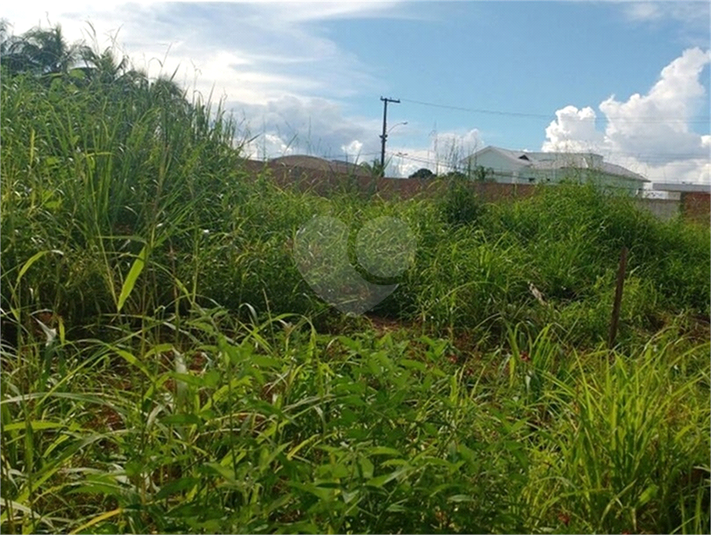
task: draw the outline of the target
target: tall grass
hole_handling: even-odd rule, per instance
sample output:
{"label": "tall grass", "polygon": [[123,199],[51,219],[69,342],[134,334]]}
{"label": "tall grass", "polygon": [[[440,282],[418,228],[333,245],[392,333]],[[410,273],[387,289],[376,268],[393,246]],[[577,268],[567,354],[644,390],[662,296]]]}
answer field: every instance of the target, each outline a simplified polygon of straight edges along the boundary
{"label": "tall grass", "polygon": [[[588,532],[709,532],[709,329],[709,229],[653,220],[625,200],[586,187],[544,187],[534,198],[487,205],[456,180],[441,198],[396,202],[345,194],[328,198],[276,188],[266,172],[254,177],[242,168],[235,125],[221,108],[197,97],[189,101],[166,80],[131,84],[60,76],[50,82],[27,75],[2,76],[2,286],[0,528],[8,532]],[[317,298],[296,268],[292,248],[297,231],[315,214],[339,218],[355,233],[375,217],[390,216],[405,221],[418,241],[414,261],[393,293],[367,317],[345,317]],[[610,351],[605,346],[620,247],[630,250],[618,345]]]}
{"label": "tall grass", "polygon": [[[3,292],[3,310],[18,313],[25,305],[53,310],[70,324],[88,324],[126,306],[125,312],[153,311],[200,299],[238,310],[245,301],[260,311],[309,313],[320,308],[294,265],[291,248],[296,231],[314,214],[339,217],[355,231],[372,218],[386,214],[405,220],[418,238],[417,260],[395,294],[380,306],[380,313],[416,320],[435,329],[475,330],[482,339],[505,332],[505,324],[518,321],[555,322],[581,342],[593,345],[603,339],[619,249],[624,245],[630,249],[628,284],[622,338],[631,336],[629,330],[649,330],[666,321],[661,312],[709,314],[709,229],[691,227],[679,221],[663,223],[636,209],[628,199],[614,197],[590,188],[567,186],[544,188],[534,198],[506,204],[483,205],[461,184],[453,183],[445,197],[434,202],[424,199],[400,203],[368,201],[345,195],[327,201],[305,193],[280,191],[265,177],[256,179],[241,169],[239,153],[234,146],[235,126],[223,112],[198,99],[191,103],[153,88],[137,90],[130,98],[118,98],[111,83],[83,90],[69,82],[47,85],[27,75],[7,78],[3,97],[3,276],[12,292]],[[133,266],[144,266],[127,298],[120,299]],[[542,308],[527,289],[530,282],[543,293],[551,306]]]}
{"label": "tall grass", "polygon": [[302,316],[281,316],[260,324],[241,323],[222,310],[206,310],[183,317],[180,333],[171,343],[161,329],[173,330],[171,322],[152,322],[140,331],[128,331],[110,344],[97,340],[26,344],[24,354],[3,351],[3,526],[7,531],[80,532],[275,532],[311,531],[326,532],[488,532],[589,532],[702,532],[708,528],[708,370],[699,374],[710,347],[671,333],[657,337],[633,356],[601,351],[581,354],[567,348],[549,329],[531,337],[524,328],[514,330],[501,350],[470,358],[445,339],[413,338],[406,330],[390,334],[322,335]]}
{"label": "tall grass", "polygon": [[541,521],[564,517],[569,528],[576,532],[694,532],[709,525],[708,453],[709,449],[708,370],[691,378],[680,371],[691,361],[703,358],[708,349],[708,343],[685,350],[679,348],[679,339],[672,340],[663,334],[653,340],[634,355],[618,355],[611,363],[603,354],[576,355],[570,377],[564,379],[548,377],[549,384],[543,396],[543,404],[554,404],[556,422],[547,428],[537,462],[544,476],[526,493],[534,508],[543,514],[532,528],[540,529]]}

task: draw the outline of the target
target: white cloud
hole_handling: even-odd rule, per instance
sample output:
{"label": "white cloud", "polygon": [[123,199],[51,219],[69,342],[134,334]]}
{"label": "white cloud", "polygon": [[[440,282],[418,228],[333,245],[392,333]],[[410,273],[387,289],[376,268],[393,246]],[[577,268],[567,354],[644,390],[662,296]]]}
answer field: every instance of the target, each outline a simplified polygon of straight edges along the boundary
{"label": "white cloud", "polygon": [[634,94],[625,101],[619,101],[613,96],[602,102],[599,108],[607,122],[604,132],[596,128],[596,113],[589,107],[579,109],[573,106],[568,106],[556,112],[556,118],[546,130],[546,140],[543,145],[544,151],[597,151],[609,160],[641,173],[653,180],[679,180],[699,182],[709,180],[709,150],[711,146],[711,136],[695,132],[691,127],[706,95],[706,90],[699,80],[702,73],[711,61],[711,54],[698,48],[692,48],[685,51],[661,71],[660,80],[644,95]]}
{"label": "white cloud", "polygon": [[[353,95],[380,90],[382,82],[372,75],[371,67],[337,45],[318,23],[323,20],[410,16],[399,1],[375,1],[285,2],[261,1],[210,3],[209,7],[200,2],[110,1],[102,3],[74,0],[53,3],[47,0],[5,5],[3,15],[10,23],[14,34],[20,34],[39,24],[45,27],[61,24],[66,41],[87,40],[102,48],[119,44],[119,53],[128,55],[136,68],[145,69],[151,76],[175,74],[175,80],[192,91],[224,101],[224,108],[233,111],[241,127],[239,137],[244,140],[253,139],[244,146],[250,156],[269,157],[298,153],[371,162],[380,152],[380,120],[346,116],[338,102]],[[92,37],[89,24],[96,30]]]}
{"label": "white cloud", "polygon": [[292,0],[287,11],[278,3],[270,1],[263,2],[266,6],[270,6],[276,10],[285,11],[284,15],[291,21],[296,22],[343,18],[366,18],[380,16],[399,2],[393,1],[376,0],[364,1],[336,1],[304,2],[296,0]]}
{"label": "white cloud", "polygon": [[[20,34],[39,24],[45,27],[61,24],[66,41],[95,41],[100,49],[117,44],[121,54],[128,54],[136,68],[147,70],[150,76],[175,74],[175,80],[184,86],[214,100],[224,100],[226,109],[233,110],[248,132],[243,132],[245,140],[259,134],[246,148],[250,154],[269,157],[298,152],[342,158],[370,160],[379,150],[379,121],[345,116],[337,101],[353,95],[376,91],[382,83],[371,74],[371,67],[363,63],[353,54],[342,49],[315,23],[327,19],[408,16],[397,8],[402,2],[362,1],[340,2],[234,2],[212,3],[208,6],[201,2],[111,1],[103,3],[73,0],[56,3],[44,0],[10,4],[2,9],[15,34]],[[89,22],[95,30],[95,37],[91,36]]]}
{"label": "white cloud", "polygon": [[620,102],[611,97],[601,103],[600,110],[609,118],[605,136],[615,148],[621,151],[630,153],[643,150],[645,154],[653,154],[666,157],[670,161],[703,156],[702,137],[689,129],[689,123],[705,94],[705,90],[699,81],[700,74],[711,58],[709,52],[695,48],[687,50],[678,58],[662,70],[660,79],[646,95],[633,94],[626,102]]}
{"label": "white cloud", "polygon": [[345,116],[341,107],[336,103],[327,99],[285,96],[261,104],[240,105],[239,109],[242,115],[239,119],[246,127],[245,137],[258,136],[249,148],[249,155],[263,157],[273,157],[287,153],[302,153],[337,159],[347,159],[351,161],[371,161],[375,154],[379,154],[379,140],[378,135],[380,124],[378,120]]}
{"label": "white cloud", "polygon": [[365,90],[374,90],[378,83],[371,74],[371,68],[352,54],[339,48],[315,22],[326,19],[398,16],[400,2],[319,2],[315,3],[239,2],[212,3],[208,6],[201,2],[111,1],[101,3],[73,0],[53,3],[48,0],[9,4],[3,8],[3,17],[10,23],[14,34],[20,34],[39,24],[46,26],[60,24],[68,42],[88,38],[89,23],[95,28],[100,47],[105,48],[115,39],[137,67],[146,69],[151,75],[176,73],[176,81],[192,85],[205,95],[215,88],[218,95],[233,101],[262,104],[285,95],[344,98]]}
{"label": "white cloud", "polygon": [[289,144],[278,135],[270,133],[257,136],[246,141],[243,147],[244,154],[249,157],[255,159],[265,159],[294,154],[294,147]]}
{"label": "white cloud", "polygon": [[546,136],[548,140],[543,145],[543,151],[563,150],[568,151],[585,151],[592,147],[598,147],[603,141],[603,134],[596,129],[596,114],[592,108],[586,107],[580,110],[574,106],[570,105],[555,112],[557,119],[546,128]]}
{"label": "white cloud", "polygon": [[629,19],[637,21],[655,21],[660,19],[663,15],[659,5],[653,2],[634,2],[626,7],[625,12]]}
{"label": "white cloud", "polygon": [[477,128],[466,131],[448,132],[431,132],[428,146],[424,147],[400,146],[395,145],[387,148],[390,158],[389,175],[397,177],[407,177],[421,168],[426,168],[436,174],[441,174],[460,169],[462,160],[485,146],[481,133]]}
{"label": "white cloud", "polygon": [[358,140],[354,140],[346,145],[341,145],[341,150],[345,155],[350,157],[355,156],[357,157],[362,154],[363,150],[363,146],[364,146],[362,142]]}
{"label": "white cloud", "polygon": [[699,24],[699,19],[702,19],[701,24],[705,24],[703,21],[704,17],[708,22],[709,14],[709,3],[704,1],[625,1],[624,12],[629,20],[640,22],[657,22],[669,19],[673,19],[685,23],[695,25]]}
{"label": "white cloud", "polygon": [[622,13],[631,24],[638,26],[645,26],[652,30],[667,29],[673,24],[674,30],[674,39],[685,46],[708,46],[709,40],[709,25],[711,21],[711,3],[707,1],[690,0],[676,1],[660,1],[612,0],[622,5]]}

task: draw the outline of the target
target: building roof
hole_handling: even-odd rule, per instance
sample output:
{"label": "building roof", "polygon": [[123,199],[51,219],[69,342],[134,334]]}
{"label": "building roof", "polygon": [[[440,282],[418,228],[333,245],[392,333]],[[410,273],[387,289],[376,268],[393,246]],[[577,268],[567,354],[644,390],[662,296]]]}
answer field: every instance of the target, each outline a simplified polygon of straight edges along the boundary
{"label": "building roof", "polygon": [[336,160],[327,160],[322,158],[306,155],[288,155],[271,159],[270,163],[281,165],[287,167],[314,170],[334,173],[339,174],[352,174],[358,176],[371,176],[370,171],[357,164],[349,162]]}
{"label": "building roof", "polygon": [[683,182],[679,183],[653,183],[653,190],[675,192],[700,192],[711,193],[711,184],[707,183],[686,183]]}
{"label": "building roof", "polygon": [[615,164],[605,162],[602,156],[594,153],[558,152],[538,152],[516,151],[493,146],[488,146],[468,158],[475,159],[485,151],[493,151],[510,160],[517,165],[531,169],[547,170],[564,169],[594,169],[605,173],[643,182],[651,182],[641,175]]}

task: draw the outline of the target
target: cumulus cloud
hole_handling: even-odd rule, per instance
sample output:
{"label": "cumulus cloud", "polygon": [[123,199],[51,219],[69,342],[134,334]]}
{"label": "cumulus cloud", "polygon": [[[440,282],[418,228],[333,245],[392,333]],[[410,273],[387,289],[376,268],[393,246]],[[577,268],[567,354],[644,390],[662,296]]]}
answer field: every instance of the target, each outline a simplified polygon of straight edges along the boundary
{"label": "cumulus cloud", "polygon": [[612,0],[622,3],[622,12],[631,23],[637,25],[644,25],[656,28],[661,26],[668,27],[670,20],[676,24],[676,39],[687,46],[707,46],[709,41],[709,22],[711,15],[711,4],[707,1],[646,1]]}
{"label": "cumulus cloud", "polygon": [[597,151],[609,160],[644,174],[653,180],[709,181],[709,151],[711,147],[711,136],[697,133],[691,126],[700,120],[694,119],[707,95],[705,88],[700,82],[700,76],[711,61],[711,53],[697,48],[690,48],[663,69],[656,84],[644,95],[634,94],[625,101],[618,101],[613,94],[598,106],[606,122],[604,132],[596,127],[597,115],[591,107],[579,108],[568,106],[556,112],[556,118],[546,130],[546,140],[542,147],[544,151]]}
{"label": "cumulus cloud", "polygon": [[177,2],[109,0],[103,3],[75,0],[56,3],[49,0],[34,0],[30,9],[24,2],[6,6],[3,15],[11,24],[14,33],[20,34],[37,25],[47,26],[61,24],[66,41],[86,40],[101,48],[116,46],[119,53],[128,55],[136,68],[146,70],[150,76],[174,74],[176,81],[193,93],[223,101],[223,107],[233,112],[240,126],[239,137],[247,154],[256,157],[273,157],[297,152],[350,160],[371,160],[380,152],[379,120],[345,115],[339,103],[354,95],[379,91],[383,84],[371,74],[371,68],[351,53],[340,48],[318,23],[323,20],[383,17],[408,17],[401,1],[277,2],[270,1],[205,3],[197,1]]}
{"label": "cumulus cloud", "polygon": [[390,160],[389,175],[396,177],[407,177],[421,168],[426,168],[436,174],[442,174],[460,169],[462,165],[462,160],[486,146],[481,133],[477,128],[464,131],[442,132],[431,132],[428,145],[423,147],[411,146],[401,146],[395,145],[389,149]]}
{"label": "cumulus cloud", "polygon": [[138,67],[145,69],[152,75],[176,73],[176,79],[205,94],[218,87],[219,95],[235,101],[264,104],[283,95],[318,96],[339,99],[377,87],[377,82],[366,65],[353,54],[341,49],[315,22],[327,19],[399,16],[398,2],[357,1],[353,2],[304,3],[248,2],[223,2],[219,3],[138,1],[130,2],[111,0],[102,3],[74,0],[59,2],[42,0],[29,3],[15,3],[4,7],[3,17],[11,23],[14,33],[20,34],[35,26],[60,24],[68,41],[89,38],[90,24],[95,29],[99,46],[103,48],[117,41]]}
{"label": "cumulus cloud", "polygon": [[604,134],[596,129],[596,115],[593,109],[589,107],[579,109],[574,106],[570,105],[556,112],[556,119],[546,129],[546,136],[548,140],[543,145],[543,151],[587,151],[594,147],[599,147],[603,142]]}
{"label": "cumulus cloud", "polygon": [[297,2],[224,2],[220,3],[139,1],[109,0],[103,3],[73,0],[58,3],[47,0],[35,0],[30,8],[22,2],[6,6],[3,15],[11,24],[14,33],[20,34],[37,25],[47,26],[60,24],[67,41],[85,40],[101,48],[116,46],[119,53],[128,55],[136,68],[146,70],[150,76],[174,74],[176,81],[193,93],[223,101],[225,109],[233,111],[241,127],[240,135],[250,156],[271,157],[298,152],[354,160],[371,160],[379,151],[379,120],[346,116],[338,103],[351,96],[381,90],[381,82],[372,75],[370,68],[351,53],[340,48],[318,24],[322,20],[408,16],[399,1]]}
{"label": "cumulus cloud", "polygon": [[[243,149],[248,156],[265,159],[291,154],[304,154],[361,163],[380,159],[381,144],[380,137],[382,126],[381,119],[348,116],[338,103],[325,99],[285,96],[263,104],[241,106],[239,121],[242,125],[242,137],[252,139]],[[387,176],[406,177],[425,167],[438,174],[460,169],[462,160],[485,146],[481,133],[478,129],[439,132],[431,131],[425,145],[412,144],[410,139],[423,139],[421,126],[413,124],[390,122],[386,154]]]}
{"label": "cumulus cloud", "polygon": [[246,148],[247,154],[254,157],[268,158],[295,153],[302,153],[334,159],[345,159],[349,161],[370,161],[379,151],[379,140],[378,135],[380,124],[378,120],[365,118],[347,117],[339,104],[330,100],[318,98],[305,98],[293,96],[285,96],[262,104],[240,105],[240,122],[244,125],[245,137],[257,137]]}
{"label": "cumulus cloud", "polygon": [[703,149],[703,137],[689,130],[689,123],[705,94],[705,90],[699,81],[700,74],[711,58],[709,52],[696,48],[687,50],[678,58],[662,70],[660,79],[645,96],[634,94],[625,102],[619,102],[613,96],[601,103],[600,110],[609,118],[605,136],[613,146],[623,152],[630,153],[642,149],[647,153],[652,153],[667,159],[661,163],[693,157],[702,157],[709,152]]}

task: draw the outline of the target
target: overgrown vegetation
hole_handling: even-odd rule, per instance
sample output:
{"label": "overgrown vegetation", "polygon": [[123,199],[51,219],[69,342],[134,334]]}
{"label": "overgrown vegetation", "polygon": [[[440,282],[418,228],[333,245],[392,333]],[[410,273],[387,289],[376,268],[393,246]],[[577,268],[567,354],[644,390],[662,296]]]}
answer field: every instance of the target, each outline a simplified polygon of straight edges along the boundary
{"label": "overgrown vegetation", "polygon": [[[0,528],[5,532],[61,533],[406,532],[574,532],[709,533],[709,228],[675,221],[664,223],[636,209],[630,200],[575,186],[544,187],[531,199],[485,206],[457,179],[442,198],[397,202],[346,195],[329,199],[275,188],[267,176],[252,176],[243,170],[233,122],[199,95],[190,99],[169,79],[151,80],[105,50],[42,66],[35,49],[6,37],[2,51],[15,50],[14,68],[2,65],[2,359]],[[298,228],[315,215],[332,215],[356,229],[379,215],[400,217],[417,237],[416,259],[396,291],[366,317],[343,317],[315,296],[294,265],[291,247]],[[605,346],[620,247],[630,251],[618,342],[612,350]],[[60,40],[46,38],[57,54],[71,49]],[[31,34],[29,43],[42,49],[42,32]]]}

